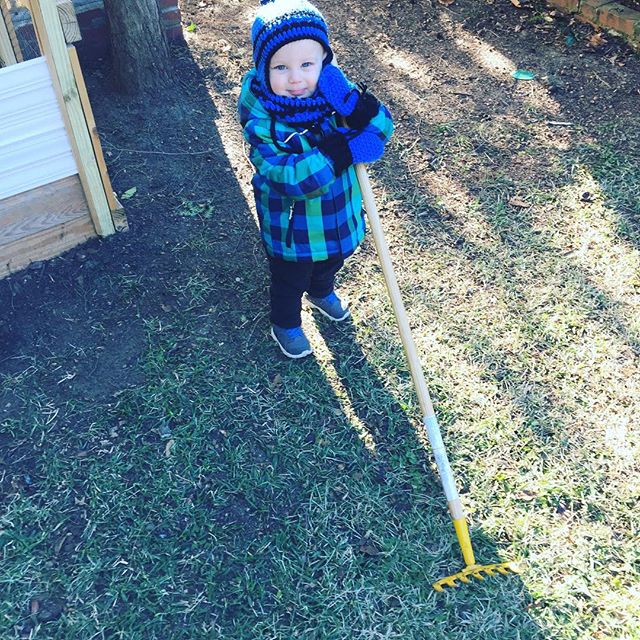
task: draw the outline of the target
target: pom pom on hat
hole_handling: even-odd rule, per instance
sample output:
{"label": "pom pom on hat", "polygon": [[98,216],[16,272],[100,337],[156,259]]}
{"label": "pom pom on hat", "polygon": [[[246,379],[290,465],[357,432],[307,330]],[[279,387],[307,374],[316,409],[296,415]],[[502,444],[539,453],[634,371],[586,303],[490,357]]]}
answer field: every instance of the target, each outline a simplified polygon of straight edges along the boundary
{"label": "pom pom on hat", "polygon": [[320,11],[307,0],[260,0],[260,5],[252,27],[253,56],[259,82],[266,90],[270,90],[268,79],[268,69],[271,58],[275,52],[283,46],[293,41],[307,39],[315,40],[321,44],[327,53],[324,64],[329,64],[333,57],[328,38],[328,27]]}

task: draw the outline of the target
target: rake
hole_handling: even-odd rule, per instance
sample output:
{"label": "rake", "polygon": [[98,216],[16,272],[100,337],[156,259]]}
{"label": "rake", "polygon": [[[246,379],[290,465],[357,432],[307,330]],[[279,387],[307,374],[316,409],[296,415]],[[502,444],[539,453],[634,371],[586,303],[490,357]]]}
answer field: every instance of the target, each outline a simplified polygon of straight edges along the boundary
{"label": "rake", "polygon": [[423,422],[437,466],[460,548],[466,566],[460,571],[436,581],[433,585],[434,590],[441,592],[446,587],[455,587],[462,583],[469,583],[471,577],[482,581],[487,576],[499,574],[521,573],[521,568],[514,562],[510,562],[482,565],[476,563],[465,515],[457,490],[437,420],[409,325],[380,221],[367,172],[363,164],[356,164],[356,172],[369,222],[398,325],[401,338],[423,416]]}

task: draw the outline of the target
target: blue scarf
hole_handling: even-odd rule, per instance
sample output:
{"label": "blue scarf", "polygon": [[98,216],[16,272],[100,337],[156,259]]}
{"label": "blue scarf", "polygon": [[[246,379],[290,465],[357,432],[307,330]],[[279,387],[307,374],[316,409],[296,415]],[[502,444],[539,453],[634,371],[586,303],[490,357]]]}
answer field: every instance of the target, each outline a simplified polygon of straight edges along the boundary
{"label": "blue scarf", "polygon": [[294,125],[311,125],[319,123],[324,120],[333,113],[334,109],[317,89],[314,94],[307,98],[294,98],[276,95],[269,90],[265,90],[258,81],[257,77],[253,77],[251,87],[252,91],[258,98],[266,110],[277,120]]}

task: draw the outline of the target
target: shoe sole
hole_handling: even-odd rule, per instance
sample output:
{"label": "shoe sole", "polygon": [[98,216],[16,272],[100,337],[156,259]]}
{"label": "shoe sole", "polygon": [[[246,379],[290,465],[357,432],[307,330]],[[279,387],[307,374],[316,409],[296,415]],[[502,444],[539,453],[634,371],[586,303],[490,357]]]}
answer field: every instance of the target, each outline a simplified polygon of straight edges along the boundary
{"label": "shoe sole", "polygon": [[307,356],[312,353],[312,349],[306,350],[299,354],[294,354],[290,353],[285,349],[276,336],[272,328],[270,332],[272,338],[275,340],[275,341],[284,355],[292,359],[299,359]]}
{"label": "shoe sole", "polygon": [[342,317],[338,318],[332,316],[319,306],[314,303],[308,296],[307,300],[310,305],[317,310],[322,314],[329,319],[334,322],[340,322],[346,319],[351,315],[349,309],[347,309]]}

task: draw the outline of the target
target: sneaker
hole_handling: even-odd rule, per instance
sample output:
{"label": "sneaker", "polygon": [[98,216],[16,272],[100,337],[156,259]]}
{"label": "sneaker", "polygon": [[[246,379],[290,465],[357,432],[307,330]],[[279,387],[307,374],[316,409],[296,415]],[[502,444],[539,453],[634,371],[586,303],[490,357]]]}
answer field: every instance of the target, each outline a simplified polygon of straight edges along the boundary
{"label": "sneaker", "polygon": [[301,327],[297,327],[289,329],[283,328],[273,324],[271,326],[271,335],[277,343],[281,350],[287,357],[295,359],[302,358],[311,354],[312,350],[310,344]]}
{"label": "sneaker", "polygon": [[337,296],[335,292],[331,292],[329,295],[322,298],[316,298],[308,295],[307,298],[310,304],[324,315],[333,321],[339,322],[350,316],[350,312],[347,305]]}

